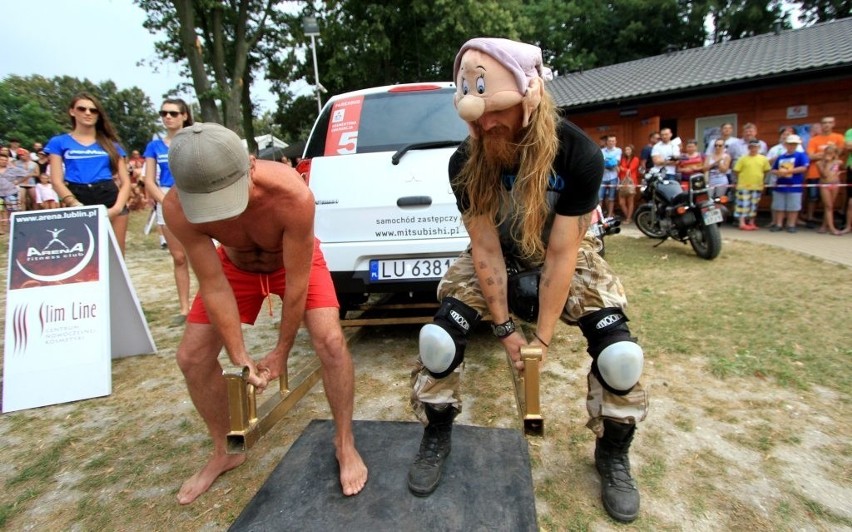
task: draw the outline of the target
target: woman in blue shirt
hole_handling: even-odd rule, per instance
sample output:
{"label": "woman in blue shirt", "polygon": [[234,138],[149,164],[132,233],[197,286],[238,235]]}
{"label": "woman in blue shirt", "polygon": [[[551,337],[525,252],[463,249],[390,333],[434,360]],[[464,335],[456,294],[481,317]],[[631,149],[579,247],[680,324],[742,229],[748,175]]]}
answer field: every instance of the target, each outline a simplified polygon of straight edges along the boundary
{"label": "woman in blue shirt", "polygon": [[[129,211],[125,208],[130,192],[130,182],[124,159],[126,153],[119,143],[118,137],[101,103],[91,94],[80,92],[72,100],[68,110],[73,131],[52,137],[43,150],[49,155],[51,180],[62,205],[66,207],[85,205],[101,205],[105,206],[122,254],[125,250],[125,240]],[[119,185],[114,181],[113,176],[118,176]]]}
{"label": "woman in blue shirt", "polygon": [[165,224],[162,212],[162,201],[168,191],[175,183],[168,165],[168,150],[172,139],[182,128],[193,124],[191,113],[187,105],[181,98],[165,99],[159,112],[166,134],[164,138],[151,141],[144,150],[145,166],[144,182],[148,196],[156,202],[157,222],[160,227],[173,260],[175,280],[179,298],[180,313],[172,322],[172,326],[183,326],[190,309],[190,301],[189,297],[190,283],[189,267],[184,249]]}

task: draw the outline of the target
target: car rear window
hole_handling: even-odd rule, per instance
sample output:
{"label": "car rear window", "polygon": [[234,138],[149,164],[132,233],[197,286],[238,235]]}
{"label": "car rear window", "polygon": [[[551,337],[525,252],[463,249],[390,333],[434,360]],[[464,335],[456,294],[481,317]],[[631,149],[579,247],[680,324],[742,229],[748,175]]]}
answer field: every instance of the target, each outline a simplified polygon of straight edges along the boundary
{"label": "car rear window", "polygon": [[[468,134],[467,126],[458,116],[453,104],[453,88],[405,92],[388,92],[337,100],[334,105],[328,107],[318,122],[306,150],[307,157],[390,151],[395,151],[403,146],[414,143],[441,141],[462,141]],[[340,113],[347,113],[343,128],[339,127],[342,117]],[[331,118],[338,112],[336,120]]]}

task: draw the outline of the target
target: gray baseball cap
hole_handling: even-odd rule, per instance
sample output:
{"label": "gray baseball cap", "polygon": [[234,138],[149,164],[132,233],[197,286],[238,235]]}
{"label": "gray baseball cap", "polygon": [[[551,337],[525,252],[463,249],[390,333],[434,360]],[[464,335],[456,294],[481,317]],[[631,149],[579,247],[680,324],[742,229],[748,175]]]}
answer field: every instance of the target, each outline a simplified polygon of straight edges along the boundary
{"label": "gray baseball cap", "polygon": [[245,210],[248,202],[250,161],[247,151],[238,135],[217,123],[196,123],[183,129],[173,138],[169,148],[169,168],[174,178],[179,198],[186,218],[192,223],[203,223],[235,217]]}

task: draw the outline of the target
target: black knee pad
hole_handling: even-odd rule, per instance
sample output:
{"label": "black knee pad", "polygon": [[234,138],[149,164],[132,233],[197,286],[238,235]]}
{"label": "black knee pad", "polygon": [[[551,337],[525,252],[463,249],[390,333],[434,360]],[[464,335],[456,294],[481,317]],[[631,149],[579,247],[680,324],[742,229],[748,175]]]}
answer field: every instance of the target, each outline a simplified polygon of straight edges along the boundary
{"label": "black knee pad", "polygon": [[[464,360],[464,353],[467,342],[467,337],[474,326],[480,321],[481,317],[477,311],[459,300],[452,297],[446,297],[441,301],[441,306],[433,319],[433,325],[439,327],[447,334],[454,345],[454,353],[424,353],[424,349],[446,349],[447,342],[443,342],[438,339],[434,343],[424,339],[424,331],[426,327],[421,332],[420,342],[421,346],[421,360],[431,375],[437,378],[443,378],[452,373]],[[442,371],[435,371],[424,359],[424,355],[435,354],[435,358],[442,359],[449,356],[453,357],[447,368]],[[427,332],[425,336],[434,338],[434,333]]]}
{"label": "black knee pad", "polygon": [[613,388],[602,375],[598,363],[598,357],[607,347],[619,342],[630,342],[637,345],[637,339],[631,335],[627,323],[628,319],[622,310],[618,308],[604,308],[593,313],[582,317],[578,320],[578,324],[587,340],[588,346],[587,351],[593,359],[592,372],[598,379],[602,386],[612,393],[619,395],[626,395],[631,391],[632,386],[626,390]]}

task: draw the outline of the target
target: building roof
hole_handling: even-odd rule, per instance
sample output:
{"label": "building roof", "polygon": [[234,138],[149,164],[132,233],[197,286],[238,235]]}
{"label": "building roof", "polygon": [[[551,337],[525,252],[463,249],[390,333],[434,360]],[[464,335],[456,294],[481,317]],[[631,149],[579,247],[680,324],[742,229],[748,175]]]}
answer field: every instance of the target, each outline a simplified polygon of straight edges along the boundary
{"label": "building roof", "polygon": [[706,94],[708,89],[774,80],[782,82],[793,77],[802,78],[802,74],[822,71],[825,75],[848,74],[852,65],[852,17],[792,30],[788,30],[660,55],[560,76],[546,85],[560,108],[579,109],[629,104],[701,91]]}

